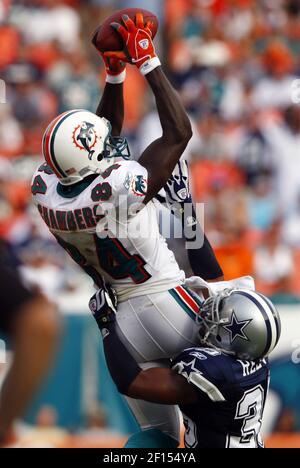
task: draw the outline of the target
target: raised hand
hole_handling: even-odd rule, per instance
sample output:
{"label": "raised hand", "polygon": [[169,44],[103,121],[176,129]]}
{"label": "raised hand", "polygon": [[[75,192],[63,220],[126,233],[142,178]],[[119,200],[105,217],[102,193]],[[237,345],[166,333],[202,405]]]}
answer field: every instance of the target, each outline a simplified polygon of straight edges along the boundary
{"label": "raised hand", "polygon": [[125,80],[126,74],[126,63],[117,58],[105,56],[102,52],[101,54],[102,58],[103,59],[107,75],[107,77],[106,81],[109,83],[116,84],[121,83]]}
{"label": "raised hand", "polygon": [[136,16],[136,22],[130,19],[127,15],[123,15],[122,19],[125,26],[115,22],[110,24],[122,37],[124,44],[123,51],[113,51],[105,52],[104,56],[110,59],[116,59],[136,65],[140,69],[141,73],[145,75],[150,72],[161,64],[159,59],[156,54],[155,47],[152,40],[152,33],[150,27],[151,23],[144,24],[144,19],[142,13],[138,13]]}

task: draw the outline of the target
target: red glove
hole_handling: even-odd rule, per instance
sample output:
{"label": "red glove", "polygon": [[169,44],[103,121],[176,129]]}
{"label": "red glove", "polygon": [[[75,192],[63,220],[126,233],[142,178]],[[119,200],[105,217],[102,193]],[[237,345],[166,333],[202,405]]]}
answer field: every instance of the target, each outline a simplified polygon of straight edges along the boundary
{"label": "red glove", "polygon": [[115,58],[105,57],[103,53],[99,50],[97,41],[98,35],[100,28],[98,28],[95,33],[92,39],[92,43],[95,47],[97,51],[101,56],[104,62],[105,67],[107,75],[105,80],[110,83],[117,84],[124,82],[126,77],[126,64],[118,59]]}
{"label": "red glove", "polygon": [[150,22],[145,27],[142,13],[138,13],[136,16],[136,25],[127,15],[123,15],[122,19],[124,23],[125,27],[118,23],[111,23],[111,25],[121,36],[124,42],[124,47],[123,51],[117,52],[104,52],[105,57],[114,58],[134,64],[140,69],[141,73],[145,75],[161,65],[160,61],[156,54],[154,45],[152,39],[152,33],[150,29]]}
{"label": "red glove", "polygon": [[101,55],[105,65],[107,75],[106,80],[106,82],[113,84],[119,84],[124,82],[126,77],[126,64],[122,61],[117,58],[109,57],[105,56],[102,52]]}

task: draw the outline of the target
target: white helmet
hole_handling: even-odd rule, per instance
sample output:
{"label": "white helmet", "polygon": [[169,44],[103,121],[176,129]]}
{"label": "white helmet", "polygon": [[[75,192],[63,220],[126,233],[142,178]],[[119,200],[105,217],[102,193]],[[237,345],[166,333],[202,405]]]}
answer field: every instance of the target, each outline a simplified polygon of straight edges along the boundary
{"label": "white helmet", "polygon": [[104,172],[113,162],[113,157],[121,157],[128,160],[130,156],[127,139],[119,137],[112,137],[111,132],[111,125],[109,121],[91,112],[84,110],[72,110],[62,114],[52,121],[45,132],[43,139],[43,153],[47,163],[58,177],[63,185],[72,185],[82,180],[92,174]]}

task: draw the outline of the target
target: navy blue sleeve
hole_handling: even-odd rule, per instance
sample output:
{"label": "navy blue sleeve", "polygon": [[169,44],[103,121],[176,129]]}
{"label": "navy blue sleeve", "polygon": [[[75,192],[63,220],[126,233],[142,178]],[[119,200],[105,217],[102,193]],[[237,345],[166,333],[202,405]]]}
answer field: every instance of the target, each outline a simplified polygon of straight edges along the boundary
{"label": "navy blue sleeve", "polygon": [[230,379],[230,375],[226,376],[226,365],[224,366],[225,362],[221,353],[212,349],[192,348],[185,351],[174,360],[172,365],[172,369],[187,379],[189,383],[197,387],[200,395],[208,397],[213,402],[223,402],[227,400],[228,390]]}
{"label": "navy blue sleeve", "polygon": [[[207,281],[214,280],[223,276],[224,274],[211,245],[208,239],[202,229],[197,219],[195,209],[192,201],[189,205],[190,209],[186,209],[186,203],[184,202],[179,204],[181,207],[181,219],[183,232],[188,243],[187,254],[191,268],[195,276],[199,276]],[[166,200],[164,197],[159,194],[155,197],[160,203],[165,204]],[[203,239],[203,243],[201,247],[193,247],[196,243],[198,239]]]}
{"label": "navy blue sleeve", "polygon": [[195,276],[199,276],[206,280],[214,280],[223,276],[223,272],[220,266],[210,243],[197,220],[194,207],[192,204],[192,215],[196,222],[194,225],[190,225],[188,216],[183,216],[183,226],[184,232],[189,243],[193,244],[198,239],[204,238],[203,245],[201,248],[193,248],[192,244],[187,250],[188,258],[193,272]]}
{"label": "navy blue sleeve", "polygon": [[117,330],[117,325],[115,321],[114,323],[108,323],[102,330],[103,343],[107,365],[111,375],[117,387],[119,392],[126,395],[131,384],[142,370],[131,355],[120,339]]}

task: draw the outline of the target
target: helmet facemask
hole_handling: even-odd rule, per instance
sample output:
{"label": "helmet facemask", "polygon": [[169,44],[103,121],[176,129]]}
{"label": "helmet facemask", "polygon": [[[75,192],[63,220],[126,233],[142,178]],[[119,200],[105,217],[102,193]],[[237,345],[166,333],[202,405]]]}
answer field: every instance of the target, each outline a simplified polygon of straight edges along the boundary
{"label": "helmet facemask", "polygon": [[122,158],[125,160],[129,160],[131,157],[129,146],[126,138],[122,137],[112,137],[112,129],[111,125],[109,121],[103,118],[108,128],[108,133],[104,141],[103,148],[102,152],[97,155],[97,159],[100,163],[100,161],[108,160],[109,164],[113,164],[113,158]]}
{"label": "helmet facemask", "polygon": [[220,328],[228,323],[228,318],[222,318],[221,316],[222,308],[224,300],[230,296],[234,290],[230,289],[227,289],[213,297],[210,297],[206,300],[204,302],[201,307],[201,312],[197,318],[197,322],[200,326],[199,331],[200,340],[203,345],[211,347],[224,352],[228,354],[234,355],[235,353],[223,348],[221,343],[221,339],[219,333]]}

